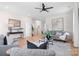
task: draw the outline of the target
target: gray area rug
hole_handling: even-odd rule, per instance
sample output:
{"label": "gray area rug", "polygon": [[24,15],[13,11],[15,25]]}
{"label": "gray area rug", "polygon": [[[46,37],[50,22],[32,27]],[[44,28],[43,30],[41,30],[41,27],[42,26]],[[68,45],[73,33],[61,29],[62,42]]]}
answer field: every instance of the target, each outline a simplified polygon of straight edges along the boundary
{"label": "gray area rug", "polygon": [[68,43],[57,41],[53,41],[53,45],[51,44],[49,44],[49,48],[54,50],[56,52],[56,56],[71,56],[71,51],[70,53],[71,49],[69,45],[68,44]]}

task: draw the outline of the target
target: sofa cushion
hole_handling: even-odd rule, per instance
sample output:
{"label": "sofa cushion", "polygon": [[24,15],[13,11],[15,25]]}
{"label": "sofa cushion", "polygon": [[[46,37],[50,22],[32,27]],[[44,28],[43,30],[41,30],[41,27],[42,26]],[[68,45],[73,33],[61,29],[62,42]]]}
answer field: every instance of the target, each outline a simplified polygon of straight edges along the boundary
{"label": "sofa cushion", "polygon": [[10,51],[10,56],[55,56],[55,51],[54,53],[53,49],[31,49],[23,48],[13,47],[15,48],[11,48]]}

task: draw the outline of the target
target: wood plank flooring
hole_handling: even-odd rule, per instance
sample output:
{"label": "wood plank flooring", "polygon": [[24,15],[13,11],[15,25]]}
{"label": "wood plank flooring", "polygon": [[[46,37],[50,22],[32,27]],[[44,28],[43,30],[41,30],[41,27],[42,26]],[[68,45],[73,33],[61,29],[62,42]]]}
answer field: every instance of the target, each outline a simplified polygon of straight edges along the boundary
{"label": "wood plank flooring", "polygon": [[78,56],[79,54],[79,49],[78,51],[79,48],[75,47],[74,46],[72,41],[69,42],[71,49],[71,55],[74,56]]}

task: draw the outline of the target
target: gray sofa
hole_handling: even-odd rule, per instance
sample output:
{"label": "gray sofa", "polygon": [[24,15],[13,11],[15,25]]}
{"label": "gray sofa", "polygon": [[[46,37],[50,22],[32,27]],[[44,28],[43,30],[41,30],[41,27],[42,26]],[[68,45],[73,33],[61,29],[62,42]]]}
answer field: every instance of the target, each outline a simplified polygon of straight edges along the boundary
{"label": "gray sofa", "polygon": [[5,36],[4,35],[0,35],[0,56],[7,56],[6,51],[9,49],[13,47],[15,47],[15,45],[4,45],[4,38]]}
{"label": "gray sofa", "polygon": [[6,51],[11,48],[16,46],[10,45],[0,45],[0,56],[7,56]]}
{"label": "gray sofa", "polygon": [[[70,40],[71,42],[72,38],[72,34],[69,32],[61,30],[62,31],[58,30],[53,30],[55,31],[48,31],[43,34],[48,35],[46,34],[50,35],[54,40],[63,41],[65,41],[66,42]],[[62,38],[60,38],[61,36]],[[63,37],[64,37],[65,38],[63,38]]]}
{"label": "gray sofa", "polygon": [[10,56],[55,56],[56,55],[54,51],[52,50],[54,49],[31,49],[23,48],[23,49],[15,47],[16,48],[12,48],[10,51]]}

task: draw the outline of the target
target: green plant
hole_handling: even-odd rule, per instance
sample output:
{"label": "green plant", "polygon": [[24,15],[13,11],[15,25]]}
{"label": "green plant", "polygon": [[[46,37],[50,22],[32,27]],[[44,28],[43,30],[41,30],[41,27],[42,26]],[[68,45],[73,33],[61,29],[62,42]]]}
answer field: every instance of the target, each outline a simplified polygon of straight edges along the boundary
{"label": "green plant", "polygon": [[46,37],[49,41],[51,37],[51,35],[54,33],[52,31],[47,31],[43,33]]}

